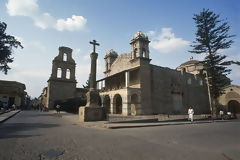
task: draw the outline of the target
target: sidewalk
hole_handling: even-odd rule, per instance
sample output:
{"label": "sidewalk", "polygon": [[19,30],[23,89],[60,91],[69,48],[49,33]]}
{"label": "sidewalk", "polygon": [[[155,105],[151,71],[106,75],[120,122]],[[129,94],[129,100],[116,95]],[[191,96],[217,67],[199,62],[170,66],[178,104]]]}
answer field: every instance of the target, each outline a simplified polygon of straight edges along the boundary
{"label": "sidewalk", "polygon": [[[61,111],[60,115],[63,118],[74,123],[75,125],[79,125],[83,127],[101,129],[114,129],[127,128],[131,128],[150,127],[158,126],[175,125],[184,125],[201,124],[205,123],[224,122],[230,122],[234,120],[196,120],[192,123],[189,121],[172,121],[166,122],[166,121],[148,122],[127,122],[123,123],[119,122],[120,123],[115,122],[113,123],[106,121],[85,122],[79,122],[78,120],[78,116],[77,114],[73,114]],[[49,112],[56,113],[55,111],[51,111]]]}
{"label": "sidewalk", "polygon": [[19,110],[14,110],[7,112],[0,115],[0,123],[2,123],[8,119],[12,117],[21,111]]}

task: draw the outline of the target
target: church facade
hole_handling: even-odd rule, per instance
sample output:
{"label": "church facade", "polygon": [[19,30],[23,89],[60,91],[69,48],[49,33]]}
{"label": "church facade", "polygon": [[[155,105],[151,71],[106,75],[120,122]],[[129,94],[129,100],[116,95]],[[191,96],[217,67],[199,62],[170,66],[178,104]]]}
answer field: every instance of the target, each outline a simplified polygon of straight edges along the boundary
{"label": "church facade", "polygon": [[[191,105],[194,109],[196,114],[203,114],[210,113],[208,94],[207,90],[207,86],[201,73],[197,71],[191,72],[188,73],[184,67],[184,64],[176,70],[150,64],[149,40],[147,36],[141,32],[137,32],[133,37],[130,43],[131,47],[131,53],[118,55],[112,48],[105,56],[105,67],[104,78],[97,81],[97,84],[102,101],[102,105],[107,113],[111,114],[130,115],[168,114],[187,114],[187,110]],[[198,66],[195,70],[201,70]]]}
{"label": "church facade", "polygon": [[48,81],[48,86],[43,89],[43,92],[39,98],[39,99],[43,105],[50,109],[52,109],[56,106],[56,102],[73,98],[81,97],[81,98],[85,97],[87,90],[83,88],[77,88],[76,86],[77,82],[75,76],[75,72],[76,64],[73,58],[72,57],[72,49],[67,47],[61,46],[63,47],[59,47],[59,53],[54,59],[52,62],[52,72],[50,77]]}

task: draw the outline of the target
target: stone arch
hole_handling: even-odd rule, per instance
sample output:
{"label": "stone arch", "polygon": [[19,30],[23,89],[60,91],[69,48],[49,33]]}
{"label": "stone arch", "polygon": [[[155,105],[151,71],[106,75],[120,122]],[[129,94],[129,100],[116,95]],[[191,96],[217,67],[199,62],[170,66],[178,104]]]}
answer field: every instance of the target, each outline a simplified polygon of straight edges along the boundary
{"label": "stone arch", "polygon": [[137,107],[138,103],[139,99],[138,101],[138,95],[137,94],[133,94],[132,96],[131,94],[131,115],[136,115],[137,113]]}
{"label": "stone arch", "polygon": [[67,53],[63,53],[63,61],[67,61]]}
{"label": "stone arch", "polygon": [[227,93],[225,97],[227,99],[236,98],[240,98],[240,95],[237,93],[233,91],[232,91],[228,93]]}
{"label": "stone arch", "polygon": [[122,105],[123,107],[122,102],[122,98],[120,94],[116,94],[115,96],[114,94],[113,103],[113,107],[114,109],[116,114],[122,114]]}
{"label": "stone arch", "polygon": [[111,101],[109,95],[105,95],[103,98],[103,107],[106,114],[109,114],[110,112],[110,107]]}
{"label": "stone arch", "polygon": [[234,114],[234,115],[239,114],[240,114],[240,103],[238,101],[234,100],[230,100],[228,103],[228,111]]}
{"label": "stone arch", "polygon": [[57,68],[57,78],[62,78],[62,69],[61,68]]}
{"label": "stone arch", "polygon": [[72,70],[68,69],[66,71],[66,79],[70,79],[71,75],[71,71]]}

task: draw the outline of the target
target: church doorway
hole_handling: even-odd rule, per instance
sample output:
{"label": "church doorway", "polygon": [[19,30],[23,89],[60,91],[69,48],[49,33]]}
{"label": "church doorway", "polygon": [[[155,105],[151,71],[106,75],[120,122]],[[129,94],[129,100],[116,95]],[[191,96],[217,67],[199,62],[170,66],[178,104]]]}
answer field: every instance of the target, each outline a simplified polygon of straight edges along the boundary
{"label": "church doorway", "polygon": [[136,115],[136,110],[138,101],[138,97],[137,94],[133,94],[131,97],[131,115]]}
{"label": "church doorway", "polygon": [[240,103],[239,102],[235,100],[232,100],[228,102],[228,111],[229,111],[235,115],[238,114],[240,114]]}
{"label": "church doorway", "polygon": [[113,101],[114,103],[113,102],[114,107],[116,110],[116,114],[122,114],[122,97],[118,94],[117,93],[114,97]]}
{"label": "church doorway", "polygon": [[104,95],[103,104],[104,110],[106,114],[109,114],[110,112],[110,98],[107,94],[105,97]]}

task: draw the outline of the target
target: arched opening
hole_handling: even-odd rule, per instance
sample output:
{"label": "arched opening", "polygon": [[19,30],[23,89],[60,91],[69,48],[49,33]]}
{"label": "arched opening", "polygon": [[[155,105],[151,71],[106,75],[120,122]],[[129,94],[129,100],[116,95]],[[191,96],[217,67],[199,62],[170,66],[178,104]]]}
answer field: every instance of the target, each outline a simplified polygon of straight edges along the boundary
{"label": "arched opening", "polygon": [[110,98],[107,94],[105,97],[104,95],[103,102],[103,107],[106,114],[109,114],[110,112]]}
{"label": "arched opening", "polygon": [[239,114],[240,114],[240,103],[239,102],[235,100],[232,100],[228,102],[228,111],[234,114],[234,115]]}
{"label": "arched opening", "polygon": [[65,52],[63,55],[63,61],[67,61],[67,54]]}
{"label": "arched opening", "polygon": [[138,97],[137,94],[133,94],[131,97],[131,115],[136,115],[137,114],[136,110],[137,112]]}
{"label": "arched opening", "polygon": [[189,85],[193,82],[191,82],[191,78],[190,77],[187,81],[187,85],[188,83]]}
{"label": "arched opening", "polygon": [[62,70],[63,69],[59,68],[57,70],[57,78],[62,78]]}
{"label": "arched opening", "polygon": [[67,69],[66,72],[66,79],[70,79],[70,69]]}
{"label": "arched opening", "polygon": [[132,58],[136,58],[138,54],[138,52],[137,48],[135,48],[134,53],[134,57]]}
{"label": "arched opening", "polygon": [[146,51],[144,47],[142,50],[142,56],[146,58],[147,58]]}
{"label": "arched opening", "polygon": [[113,103],[114,101],[113,105],[115,106],[113,106],[116,110],[115,109],[116,112],[114,113],[118,114],[122,114],[122,97],[118,94],[117,94],[114,96]]}

